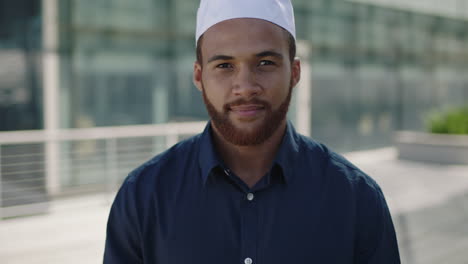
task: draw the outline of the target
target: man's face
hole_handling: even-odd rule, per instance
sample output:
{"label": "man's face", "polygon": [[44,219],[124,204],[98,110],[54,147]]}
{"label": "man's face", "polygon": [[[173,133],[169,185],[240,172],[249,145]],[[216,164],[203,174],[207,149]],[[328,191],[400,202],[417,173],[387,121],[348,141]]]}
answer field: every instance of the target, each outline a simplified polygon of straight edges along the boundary
{"label": "man's face", "polygon": [[243,146],[261,144],[271,136],[280,126],[285,124],[285,118],[290,100],[292,89],[299,81],[300,73],[300,64],[298,59],[291,63],[289,56],[289,50],[287,35],[283,29],[269,22],[257,19],[243,18],[224,21],[215,25],[204,33],[201,48],[203,60],[194,64],[194,82],[197,87],[201,91],[215,130],[219,132],[226,140],[234,144]]}

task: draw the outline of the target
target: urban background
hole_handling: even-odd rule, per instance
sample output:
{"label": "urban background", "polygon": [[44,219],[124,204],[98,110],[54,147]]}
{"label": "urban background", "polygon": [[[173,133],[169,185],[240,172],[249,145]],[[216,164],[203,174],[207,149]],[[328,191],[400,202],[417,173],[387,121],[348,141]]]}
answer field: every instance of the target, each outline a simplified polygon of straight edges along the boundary
{"label": "urban background", "polygon": [[[176,0],[0,0],[0,220],[0,263],[6,263],[59,263],[78,251],[77,263],[101,263],[106,218],[113,195],[128,172],[146,160],[180,140],[201,131],[208,117],[199,92],[192,83],[192,72],[195,55],[194,25],[198,1]],[[406,130],[423,132],[427,129],[428,115],[435,110],[468,103],[468,0],[422,0],[414,1],[392,0],[294,0],[299,52],[303,65],[303,78],[294,96],[289,117],[300,131],[342,153],[374,173],[385,192],[388,185],[389,201],[397,227],[404,263],[468,263],[468,227],[462,220],[468,218],[468,181],[468,167],[399,161],[395,153],[395,132]],[[15,229],[33,228],[36,222],[54,223],[49,232],[70,232],[70,227],[89,224],[93,216],[101,222],[83,234],[100,233],[97,237],[60,238],[63,245],[72,240],[73,250],[65,247],[52,251],[53,242],[38,246],[36,232],[13,233]],[[9,240],[14,236],[24,239],[16,243],[28,246],[23,248]],[[66,221],[74,212],[76,222],[67,226]],[[441,199],[429,205],[435,195]]]}

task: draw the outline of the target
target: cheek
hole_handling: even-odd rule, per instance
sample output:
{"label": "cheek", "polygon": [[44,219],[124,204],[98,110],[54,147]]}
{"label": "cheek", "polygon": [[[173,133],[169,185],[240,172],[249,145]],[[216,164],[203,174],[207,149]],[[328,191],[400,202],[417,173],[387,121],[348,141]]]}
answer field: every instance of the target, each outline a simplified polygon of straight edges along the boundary
{"label": "cheek", "polygon": [[225,103],[224,96],[218,91],[217,91],[216,87],[211,87],[207,88],[207,85],[204,85],[204,87],[203,91],[204,95],[209,102],[216,110],[221,111]]}
{"label": "cheek", "polygon": [[229,82],[229,76],[226,74],[210,70],[206,70],[202,76],[202,80],[205,85],[205,86],[214,87],[226,87]]}
{"label": "cheek", "polygon": [[285,67],[283,67],[279,69],[271,72],[258,72],[256,76],[257,77],[257,81],[263,84],[268,85],[267,87],[274,85],[275,86],[281,86],[288,85],[289,86],[291,78],[291,72]]}
{"label": "cheek", "polygon": [[279,99],[287,95],[289,91],[289,89],[291,85],[291,78],[289,75],[283,74],[276,74],[275,76],[271,76],[259,78],[258,80],[262,85],[265,89],[269,91],[268,93],[274,98],[278,98]]}
{"label": "cheek", "polygon": [[213,101],[221,102],[219,101],[227,100],[229,95],[230,90],[228,80],[225,79],[227,78],[209,78],[211,79],[206,78],[208,79],[203,79],[203,87],[208,99],[214,103],[216,103]]}
{"label": "cheek", "polygon": [[207,78],[207,82],[209,82],[212,87],[216,87],[221,90],[221,89],[225,91],[229,89],[231,86],[233,79],[233,74],[229,72],[218,72],[220,73],[216,73],[210,74],[211,75]]}

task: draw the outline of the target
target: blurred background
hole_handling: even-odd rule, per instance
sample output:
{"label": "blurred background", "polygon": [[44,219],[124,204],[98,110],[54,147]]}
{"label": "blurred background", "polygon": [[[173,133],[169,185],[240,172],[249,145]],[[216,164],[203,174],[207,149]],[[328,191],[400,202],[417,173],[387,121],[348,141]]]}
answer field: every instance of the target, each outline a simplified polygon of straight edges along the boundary
{"label": "blurred background", "polygon": [[[107,214],[115,192],[127,174],[138,165],[182,139],[202,131],[208,117],[200,94],[191,81],[195,53],[194,32],[198,1],[174,0],[0,0],[0,220],[0,263],[60,263],[64,261],[80,263],[101,263]],[[295,8],[299,56],[303,66],[303,77],[295,92],[289,116],[298,130],[342,153],[375,178],[386,193],[398,233],[403,263],[468,263],[468,164],[451,165],[398,159],[395,137],[397,131],[426,131],[430,111],[468,104],[468,0],[292,0]],[[457,145],[468,145],[466,138],[460,137]]]}

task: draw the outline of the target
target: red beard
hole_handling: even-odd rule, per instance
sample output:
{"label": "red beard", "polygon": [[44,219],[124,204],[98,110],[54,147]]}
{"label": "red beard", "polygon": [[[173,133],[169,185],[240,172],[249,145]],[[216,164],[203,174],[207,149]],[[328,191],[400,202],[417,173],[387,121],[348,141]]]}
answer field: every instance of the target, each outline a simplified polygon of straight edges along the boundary
{"label": "red beard", "polygon": [[[271,106],[268,102],[255,98],[248,101],[241,99],[229,104],[224,105],[222,112],[218,112],[206,96],[204,86],[202,92],[205,105],[210,116],[212,124],[223,137],[224,139],[233,144],[239,146],[252,146],[261,144],[271,137],[281,124],[286,117],[291,99],[292,89],[290,85],[288,95],[277,109],[273,110]],[[266,113],[264,120],[254,131],[247,132],[237,128],[229,118],[229,112],[232,105],[251,104],[262,105]]]}

